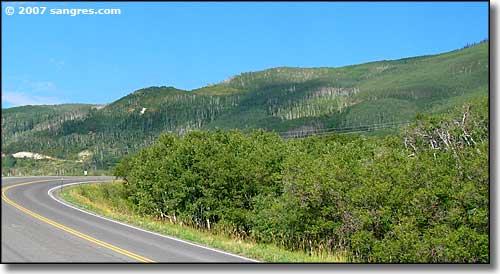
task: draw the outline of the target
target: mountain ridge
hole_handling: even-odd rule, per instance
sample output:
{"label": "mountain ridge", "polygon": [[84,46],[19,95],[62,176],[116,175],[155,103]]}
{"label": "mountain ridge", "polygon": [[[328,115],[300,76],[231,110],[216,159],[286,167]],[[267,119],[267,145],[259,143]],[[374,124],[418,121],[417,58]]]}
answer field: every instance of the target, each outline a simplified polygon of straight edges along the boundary
{"label": "mountain ridge", "polygon": [[[109,103],[73,103],[51,104],[43,104],[37,106],[76,105],[110,105],[126,97],[135,93],[154,88],[161,88],[174,89],[183,92],[193,92],[202,95],[201,91],[205,91],[210,88],[216,86],[229,83],[233,80],[237,79],[242,76],[247,75],[266,73],[277,70],[328,70],[343,69],[365,65],[384,64],[393,62],[414,61],[418,59],[423,59],[431,57],[436,57],[463,51],[476,46],[484,44],[489,44],[489,40],[483,40],[483,41],[457,49],[445,52],[434,54],[429,54],[416,56],[412,56],[395,59],[386,59],[348,65],[336,67],[331,66],[309,67],[304,67],[284,66],[274,67],[253,71],[248,71],[233,75],[226,79],[214,84],[208,84],[204,86],[192,89],[181,89],[174,86],[167,85],[157,86],[150,86],[141,88],[121,97],[114,101]],[[35,106],[33,105],[25,105],[21,106],[18,106],[6,108],[2,108],[2,110],[28,106]]]}
{"label": "mountain ridge", "polygon": [[2,110],[2,153],[12,154],[21,151],[28,151],[63,159],[77,159],[78,152],[87,151],[92,155],[85,168],[108,170],[122,157],[134,152],[151,143],[162,133],[175,133],[181,135],[190,130],[205,129],[240,129],[244,131],[261,128],[265,130],[280,132],[293,136],[330,128],[351,127],[413,120],[418,113],[442,112],[467,100],[488,95],[489,43],[483,42],[470,47],[441,54],[380,61],[334,68],[329,67],[311,68],[278,67],[260,71],[241,73],[219,83],[188,91],[169,86],[141,88],[106,105],[26,106]]}

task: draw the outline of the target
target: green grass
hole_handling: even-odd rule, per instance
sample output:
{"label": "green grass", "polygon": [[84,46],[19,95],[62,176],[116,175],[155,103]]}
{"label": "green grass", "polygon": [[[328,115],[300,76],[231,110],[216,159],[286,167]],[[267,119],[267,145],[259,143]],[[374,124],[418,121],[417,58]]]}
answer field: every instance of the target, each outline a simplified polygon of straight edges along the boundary
{"label": "green grass", "polygon": [[152,231],[203,245],[208,246],[264,262],[349,262],[349,257],[343,252],[337,254],[325,253],[316,253],[310,254],[300,251],[291,251],[271,244],[257,243],[253,241],[244,239],[240,239],[212,231],[203,231],[184,225],[178,223],[174,224],[167,220],[163,220],[149,216],[145,216],[134,213],[130,205],[127,200],[123,198],[123,184],[116,181],[114,182],[88,184],[73,186],[65,188],[60,194],[61,198],[79,207],[106,217],[137,226]]}

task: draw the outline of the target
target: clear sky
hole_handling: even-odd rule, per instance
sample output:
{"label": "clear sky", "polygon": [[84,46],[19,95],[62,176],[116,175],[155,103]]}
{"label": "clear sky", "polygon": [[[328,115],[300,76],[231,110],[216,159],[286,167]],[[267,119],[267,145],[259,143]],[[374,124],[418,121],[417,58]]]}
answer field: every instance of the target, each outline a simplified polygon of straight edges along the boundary
{"label": "clear sky", "polygon": [[[281,66],[308,67],[341,66],[385,59],[397,59],[412,56],[439,53],[459,48],[470,42],[477,42],[488,37],[488,3],[450,2],[367,3],[331,2],[299,3],[273,2],[253,3],[232,2],[226,3],[113,2],[103,3],[92,2],[56,3],[2,2],[2,108],[28,104],[77,103],[109,103],[138,89],[150,86],[170,86],[190,90],[211,83],[216,83],[239,73]],[[88,9],[117,8],[121,10],[121,15],[54,15],[49,9]],[[22,8],[27,12],[26,7],[47,7],[43,15],[18,14]],[[6,15],[8,7],[14,7],[14,15]]]}

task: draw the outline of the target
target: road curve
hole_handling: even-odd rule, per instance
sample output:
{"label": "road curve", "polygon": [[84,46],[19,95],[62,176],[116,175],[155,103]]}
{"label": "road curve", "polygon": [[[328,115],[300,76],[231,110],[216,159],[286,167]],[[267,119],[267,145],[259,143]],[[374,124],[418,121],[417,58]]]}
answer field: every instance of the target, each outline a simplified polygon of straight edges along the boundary
{"label": "road curve", "polygon": [[57,187],[80,182],[101,181],[110,180],[110,177],[62,177],[28,177],[14,177],[10,178],[2,178],[2,254],[1,259],[3,263],[30,262],[87,262],[91,263],[110,262],[126,262],[197,263],[215,262],[246,263],[255,261],[247,258],[150,232],[90,214],[62,203],[48,193],[50,189],[57,194]]}

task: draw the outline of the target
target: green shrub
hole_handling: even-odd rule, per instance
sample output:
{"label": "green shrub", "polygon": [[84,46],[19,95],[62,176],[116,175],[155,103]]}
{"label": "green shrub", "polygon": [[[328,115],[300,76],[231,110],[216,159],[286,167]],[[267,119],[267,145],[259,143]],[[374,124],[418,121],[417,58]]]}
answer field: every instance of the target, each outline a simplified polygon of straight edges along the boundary
{"label": "green shrub", "polygon": [[123,193],[138,212],[151,215],[194,226],[261,242],[273,243],[294,250],[303,250],[307,252],[348,252],[355,260],[373,262],[488,262],[489,201],[488,130],[487,100],[475,101],[448,113],[435,116],[419,115],[417,122],[397,135],[385,137],[365,137],[354,135],[333,135],[293,140],[283,140],[276,134],[258,131],[247,134],[237,131],[192,131],[183,136],[164,135],[154,144],[126,161],[116,170],[127,179]]}

